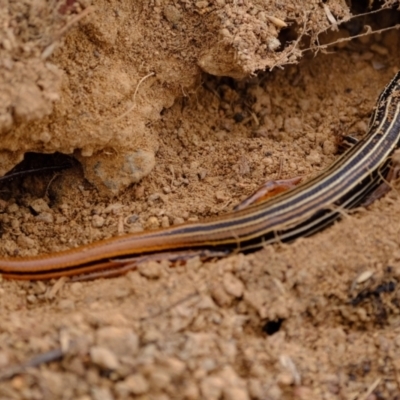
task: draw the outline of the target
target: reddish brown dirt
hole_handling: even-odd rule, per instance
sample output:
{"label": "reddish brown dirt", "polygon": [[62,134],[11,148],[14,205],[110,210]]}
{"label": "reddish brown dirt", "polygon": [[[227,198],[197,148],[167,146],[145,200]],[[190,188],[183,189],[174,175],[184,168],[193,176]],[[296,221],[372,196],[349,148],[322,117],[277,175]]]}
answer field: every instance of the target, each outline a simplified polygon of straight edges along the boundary
{"label": "reddish brown dirt", "polygon": [[[0,398],[9,399],[243,399],[400,399],[400,319],[400,187],[394,183],[394,190],[371,206],[348,215],[329,229],[291,244],[269,246],[250,255],[238,254],[205,263],[195,258],[178,267],[166,262],[149,262],[120,278],[71,283],[64,279],[45,282],[0,281]],[[80,165],[68,170],[17,178],[1,186],[1,255],[9,257],[33,255],[70,248],[120,234],[206,218],[229,211],[267,179],[317,175],[337,157],[337,144],[341,134],[363,135],[377,96],[400,66],[398,31],[393,30],[329,47],[326,52],[303,52],[300,62],[238,81],[201,74],[196,63],[202,50],[198,25],[199,18],[204,18],[203,35],[213,28],[212,11],[179,18],[173,8],[166,9],[162,1],[153,1],[150,9],[138,9],[165,30],[165,46],[159,46],[162,35],[155,28],[137,49],[121,62],[124,46],[148,31],[132,28],[124,42],[107,43],[107,25],[128,32],[132,3],[109,2],[99,21],[85,22],[70,31],[50,61],[69,78],[63,81],[59,103],[45,110],[31,126],[27,121],[11,121],[15,129],[7,132],[7,141],[22,130],[26,136],[47,126],[71,136],[71,118],[89,109],[108,118],[126,111],[113,91],[120,75],[112,69],[114,59],[118,72],[131,62],[135,82],[152,70],[161,71],[154,82],[144,82],[138,93],[139,109],[157,103],[139,122],[138,134],[148,135],[146,140],[156,152],[156,165],[149,176],[110,200],[85,179]],[[102,83],[102,90],[83,97],[79,83],[86,73],[95,44],[102,48],[112,79],[106,80],[106,72],[88,78],[91,86]],[[57,32],[69,18],[81,12],[88,4],[70,1],[54,28]],[[394,17],[394,10],[367,21],[375,29],[387,25]],[[54,360],[21,370],[21,364],[52,351]],[[326,19],[316,12],[309,34],[327,28]],[[320,38],[325,43],[349,34],[349,26]],[[260,68],[261,56],[245,61],[242,72]],[[82,119],[79,134],[90,132],[95,123]],[[330,0],[329,7],[339,17],[344,4]],[[136,108],[131,117],[120,123],[122,127],[135,127]],[[280,18],[291,12],[291,2],[276,10]],[[192,28],[197,39],[190,42],[181,30]],[[253,38],[242,26],[240,36]],[[124,92],[125,105],[134,93]],[[107,21],[117,14],[124,21]],[[97,44],[102,31],[105,36],[104,42]],[[67,8],[77,7],[76,14]]]}

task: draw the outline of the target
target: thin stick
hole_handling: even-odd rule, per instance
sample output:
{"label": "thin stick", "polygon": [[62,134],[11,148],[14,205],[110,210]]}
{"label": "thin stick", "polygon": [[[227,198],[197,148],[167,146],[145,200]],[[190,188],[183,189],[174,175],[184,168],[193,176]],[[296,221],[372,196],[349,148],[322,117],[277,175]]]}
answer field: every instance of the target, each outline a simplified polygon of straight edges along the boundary
{"label": "thin stick", "polygon": [[41,172],[51,171],[69,168],[71,165],[64,164],[64,165],[57,166],[45,167],[38,168],[27,170],[10,173],[1,177],[0,176],[0,181],[4,181],[16,178],[17,177],[31,174]]}
{"label": "thin stick", "polygon": [[0,371],[0,381],[8,380],[15,376],[23,373],[29,368],[36,367],[40,365],[49,363],[55,361],[61,360],[63,358],[64,354],[61,348],[56,348],[58,349],[51,350],[38,355],[23,363],[17,365],[11,366]]}
{"label": "thin stick", "polygon": [[96,10],[95,6],[90,6],[85,9],[79,14],[75,17],[70,20],[56,35],[54,41],[56,41],[60,38],[74,25],[86,16]]}
{"label": "thin stick", "polygon": [[50,180],[46,187],[45,194],[45,196],[48,196],[48,192],[50,188],[51,185],[54,181],[59,175],[60,174],[55,173],[51,179]]}
{"label": "thin stick", "polygon": [[[325,44],[316,46],[317,49],[324,49],[330,46],[340,43],[344,42],[348,42],[356,38],[357,38],[378,33],[380,33],[391,30],[400,28],[400,24],[396,24],[396,25],[386,28],[379,29],[374,31],[370,29],[368,29],[368,31],[361,34],[355,35],[354,36],[341,38],[333,42],[332,42]],[[315,47],[310,47],[299,51],[302,53],[313,50],[314,48]]]}
{"label": "thin stick", "polygon": [[[366,400],[373,392],[378,386],[381,382],[382,378],[379,377],[373,382],[367,390],[367,392],[359,397],[359,400]],[[357,398],[357,397],[358,396],[354,397]]]}
{"label": "thin stick", "polygon": [[136,97],[138,90],[140,86],[145,80],[151,76],[156,75],[154,74],[156,73],[152,72],[142,78],[140,80],[138,83],[133,96],[133,103],[131,107],[125,112],[114,120],[114,121],[118,121],[120,120],[130,113],[134,108],[136,104]]}
{"label": "thin stick", "polygon": [[280,163],[278,172],[277,179],[280,180],[282,175],[283,169],[284,161],[283,157],[280,157]]}
{"label": "thin stick", "polygon": [[55,48],[57,43],[66,32],[74,25],[86,16],[96,10],[96,8],[92,6],[90,6],[85,9],[78,15],[70,20],[60,31],[56,33],[51,43],[42,51],[41,58],[44,60],[51,56],[54,51]]}

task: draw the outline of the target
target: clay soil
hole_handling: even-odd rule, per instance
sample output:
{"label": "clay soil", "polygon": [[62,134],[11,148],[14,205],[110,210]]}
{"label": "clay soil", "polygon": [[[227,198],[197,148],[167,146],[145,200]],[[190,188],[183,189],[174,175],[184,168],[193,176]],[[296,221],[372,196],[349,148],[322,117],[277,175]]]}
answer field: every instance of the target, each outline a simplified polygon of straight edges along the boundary
{"label": "clay soil", "polygon": [[[64,278],[47,281],[15,281],[3,279],[0,283],[0,399],[186,399],[267,400],[290,399],[400,399],[400,186],[394,182],[392,191],[368,207],[344,214],[342,219],[324,231],[288,244],[271,245],[248,255],[237,252],[222,259],[202,260],[196,257],[182,263],[148,261],[121,277],[73,283]],[[138,123],[136,141],[154,151],[156,164],[149,175],[115,195],[106,192],[78,162],[86,154],[76,154],[71,168],[18,175],[1,183],[1,256],[6,257],[31,256],[67,249],[117,235],[198,220],[228,212],[266,180],[302,176],[304,181],[318,174],[339,156],[338,144],[342,135],[364,135],[376,98],[400,66],[399,32],[394,29],[302,53],[291,52],[261,57],[251,50],[231,72],[234,77],[219,77],[200,71],[201,33],[195,38],[195,30],[209,29],[213,2],[196,2],[198,11],[186,10],[182,1],[167,9],[164,2],[146,2],[135,13],[138,24],[124,31],[125,41],[118,35],[113,16],[130,16],[130,1],[98,3],[95,20],[74,22],[48,58],[68,79],[53,71],[48,77],[39,60],[35,65],[48,91],[59,94],[36,99],[40,112],[25,107],[33,101],[21,88],[18,102],[24,110],[15,120],[0,120],[7,141],[46,130],[71,138],[72,151],[66,151],[60,138],[60,153],[72,153],[79,147],[77,139],[95,130],[99,123],[80,121],[79,130],[71,133],[74,116],[90,112],[108,121],[130,110],[118,127],[135,127],[135,112],[153,107]],[[367,31],[363,24],[379,30],[394,24],[399,18],[395,7],[333,30],[322,5],[310,21],[309,33],[296,46],[308,48],[313,33],[326,30],[319,38],[321,44]],[[35,23],[58,31],[89,5],[72,1],[57,11],[61,20],[43,18]],[[70,157],[29,154],[18,171],[72,162]],[[325,2],[337,17],[368,10],[368,2],[357,2],[350,11],[342,2]],[[86,46],[102,49],[94,58],[107,57],[107,72],[87,74],[91,60]],[[301,34],[300,19],[278,38],[283,46],[290,46]],[[124,146],[114,147],[96,134],[96,151],[119,153]],[[274,4],[280,20],[295,9],[291,1]],[[143,39],[128,57],[129,34]],[[132,67],[133,83],[118,81],[120,70],[127,76]],[[118,38],[112,44],[98,39],[109,31]],[[115,95],[119,84],[130,86],[121,99]],[[99,21],[112,27],[99,32],[95,26]],[[249,30],[237,32],[239,38],[252,37]],[[158,72],[138,85],[141,78],[154,71]],[[311,0],[303,3],[313,8],[319,6]],[[135,93],[136,109],[129,103]],[[182,31],[194,33],[190,41]],[[242,8],[250,2],[235,1]],[[55,149],[42,147],[46,154]],[[246,54],[238,43],[237,51]]]}

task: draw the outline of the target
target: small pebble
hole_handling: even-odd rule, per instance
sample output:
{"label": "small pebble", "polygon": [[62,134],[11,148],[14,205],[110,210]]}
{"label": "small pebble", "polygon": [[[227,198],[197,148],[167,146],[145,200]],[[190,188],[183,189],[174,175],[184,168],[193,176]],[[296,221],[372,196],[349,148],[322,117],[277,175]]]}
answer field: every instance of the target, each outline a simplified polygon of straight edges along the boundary
{"label": "small pebble", "polygon": [[42,281],[38,281],[34,283],[32,287],[34,294],[38,295],[40,294],[44,294],[46,292],[47,288],[47,287]]}
{"label": "small pebble", "polygon": [[37,302],[37,297],[35,295],[31,294],[32,295],[29,295],[26,297],[27,301],[29,304],[33,304]]}
{"label": "small pebble", "polygon": [[271,51],[275,51],[276,50],[281,46],[281,42],[276,38],[274,37],[272,37],[268,39],[267,42],[268,49]]}
{"label": "small pebble", "polygon": [[94,215],[92,218],[92,226],[95,228],[99,228],[103,227],[104,223],[105,223],[105,219],[102,217],[98,215]]}
{"label": "small pebble", "polygon": [[330,140],[325,140],[323,144],[323,148],[322,148],[324,155],[330,155],[335,154],[336,150],[336,146],[334,142]]}
{"label": "small pebble", "polygon": [[311,150],[309,155],[306,157],[306,161],[314,165],[319,165],[321,162],[321,157],[318,151],[314,150]]}
{"label": "small pebble", "polygon": [[160,225],[158,218],[154,216],[152,216],[148,218],[147,223],[147,227],[150,229],[154,229],[159,227]]}
{"label": "small pebble", "polygon": [[93,346],[90,350],[90,355],[92,362],[101,368],[111,370],[115,370],[119,367],[119,363],[116,356],[111,351],[106,348],[98,346]]}
{"label": "small pebble", "polygon": [[152,279],[158,279],[161,275],[162,271],[162,267],[159,262],[154,261],[150,261],[146,263],[140,263],[137,267],[137,269],[141,275],[147,278]]}
{"label": "small pebble", "polygon": [[19,206],[15,203],[11,204],[7,207],[7,213],[15,213],[19,210]]}
{"label": "small pebble", "polygon": [[183,218],[179,217],[175,217],[173,220],[173,225],[179,225],[184,223],[185,222]]}
{"label": "small pebble", "polygon": [[64,215],[67,216],[69,215],[70,211],[69,205],[64,203],[65,204],[61,204],[59,207],[60,212]]}
{"label": "small pebble", "polygon": [[135,373],[137,374],[129,375],[123,382],[124,384],[130,393],[134,395],[141,395],[145,393],[149,390],[149,384],[143,375],[139,373]]}
{"label": "small pebble", "polygon": [[364,271],[356,278],[356,282],[359,284],[364,282],[370,279],[374,273],[373,271]]}
{"label": "small pebble", "polygon": [[280,385],[284,386],[288,386],[293,384],[293,375],[288,372],[282,372],[278,374],[277,379],[277,383],[278,381]]}
{"label": "small pebble", "polygon": [[12,388],[16,389],[17,390],[21,390],[24,386],[26,384],[24,378],[23,380],[22,376],[16,376],[16,377],[12,379],[11,384]]}
{"label": "small pebble", "polygon": [[49,212],[41,212],[40,214],[36,216],[36,220],[41,221],[48,223],[54,223],[54,215]]}
{"label": "small pebble", "polygon": [[226,273],[223,278],[223,285],[226,292],[231,295],[238,298],[242,296],[244,291],[244,286],[242,281],[237,278],[237,277],[230,273]]}
{"label": "small pebble", "polygon": [[123,204],[119,203],[113,203],[115,204],[110,204],[109,206],[105,208],[104,213],[107,214],[111,213],[116,214],[124,207]]}
{"label": "small pebble", "polygon": [[166,7],[165,5],[163,12],[164,16],[169,22],[173,24],[177,24],[182,18],[182,14],[177,7],[176,7],[172,5],[167,5]]}
{"label": "small pebble", "polygon": [[225,28],[222,29],[221,28],[219,32],[222,37],[229,38],[232,36],[229,30]]}
{"label": "small pebble", "polygon": [[160,194],[158,193],[153,193],[155,194],[151,194],[148,198],[148,201],[152,202],[157,200],[160,199]]}
{"label": "small pebble", "polygon": [[29,204],[32,209],[37,213],[48,212],[50,211],[50,209],[48,205],[45,201],[44,199],[40,198],[34,200]]}
{"label": "small pebble", "polygon": [[139,220],[139,215],[135,214],[134,214],[130,215],[130,216],[126,218],[125,223],[129,224],[133,224]]}
{"label": "small pebble", "polygon": [[178,377],[182,375],[185,371],[186,370],[186,366],[184,362],[176,358],[171,357],[164,360],[163,361],[169,373],[174,377]]}
{"label": "small pebble", "polygon": [[288,26],[284,21],[276,17],[268,15],[266,15],[267,19],[275,25],[275,26],[279,28],[283,28]]}
{"label": "small pebble", "polygon": [[354,126],[357,131],[364,134],[367,131],[368,127],[367,123],[364,121],[358,121]]}
{"label": "small pebble", "polygon": [[219,284],[215,284],[212,288],[211,291],[211,295],[215,302],[221,307],[229,306],[232,302],[234,298],[225,291],[223,286]]}
{"label": "small pebble", "polygon": [[294,132],[298,132],[301,131],[302,127],[302,123],[300,119],[296,117],[291,117],[293,118],[286,118],[284,122],[284,128],[287,134],[289,135],[293,135]]}
{"label": "small pebble", "polygon": [[58,302],[58,308],[61,310],[69,311],[75,309],[75,304],[73,300],[69,299],[63,299]]}
{"label": "small pebble", "polygon": [[57,215],[55,219],[55,224],[59,225],[63,225],[67,223],[68,222],[67,218],[66,218],[63,216]]}
{"label": "small pebble", "polygon": [[196,7],[200,9],[205,8],[207,7],[209,3],[208,2],[207,0],[200,0],[195,3]]}
{"label": "small pebble", "polygon": [[26,249],[31,249],[34,247],[35,247],[36,242],[32,239],[31,238],[24,235],[20,235],[19,237],[18,235],[17,243],[19,247]]}
{"label": "small pebble", "polygon": [[143,226],[139,223],[135,224],[133,224],[133,225],[129,227],[129,232],[132,233],[140,232],[144,231],[144,230]]}
{"label": "small pebble", "polygon": [[227,198],[224,193],[223,191],[216,191],[215,196],[216,200],[220,203],[221,203],[227,200]]}
{"label": "small pebble", "polygon": [[20,227],[20,223],[18,219],[13,219],[11,222],[11,226],[14,231],[18,231]]}
{"label": "small pebble", "polygon": [[161,226],[164,228],[166,228],[170,226],[169,220],[168,216],[163,216],[161,220]]}
{"label": "small pebble", "polygon": [[207,170],[203,169],[201,169],[198,174],[200,180],[206,179],[205,178],[207,175]]}
{"label": "small pebble", "polygon": [[121,357],[125,355],[134,355],[138,352],[139,346],[139,339],[137,335],[129,328],[117,327],[110,326],[101,328],[96,332],[96,344],[101,347],[109,349],[114,354]]}

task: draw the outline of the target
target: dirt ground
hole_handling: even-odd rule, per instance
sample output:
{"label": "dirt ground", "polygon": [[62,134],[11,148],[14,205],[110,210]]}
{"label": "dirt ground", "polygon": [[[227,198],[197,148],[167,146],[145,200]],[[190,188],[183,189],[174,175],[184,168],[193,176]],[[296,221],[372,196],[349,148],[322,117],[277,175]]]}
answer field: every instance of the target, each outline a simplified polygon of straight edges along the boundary
{"label": "dirt ground", "polygon": [[[399,31],[389,28],[399,21],[398,4],[383,11],[384,3],[331,1],[319,2],[227,0],[203,1],[87,1],[45,2],[0,0],[2,29],[0,35],[0,170],[9,171],[28,153],[12,179],[4,179],[0,193],[1,257],[30,256],[67,249],[116,235],[188,222],[226,213],[268,179],[315,176],[337,157],[341,135],[364,135],[376,98],[400,66]],[[122,277],[72,283],[65,279],[31,282],[0,280],[0,399],[186,399],[267,400],[290,399],[400,399],[400,186],[396,184],[390,193],[367,208],[349,214],[328,229],[290,244],[272,245],[248,255],[238,253],[219,260],[204,261],[194,258],[183,264],[147,262]],[[369,31],[383,30],[325,48],[324,44]],[[334,24],[356,13],[370,14],[341,24],[337,31]],[[126,174],[126,164],[133,157],[137,173]],[[55,170],[67,162],[71,168]]]}

